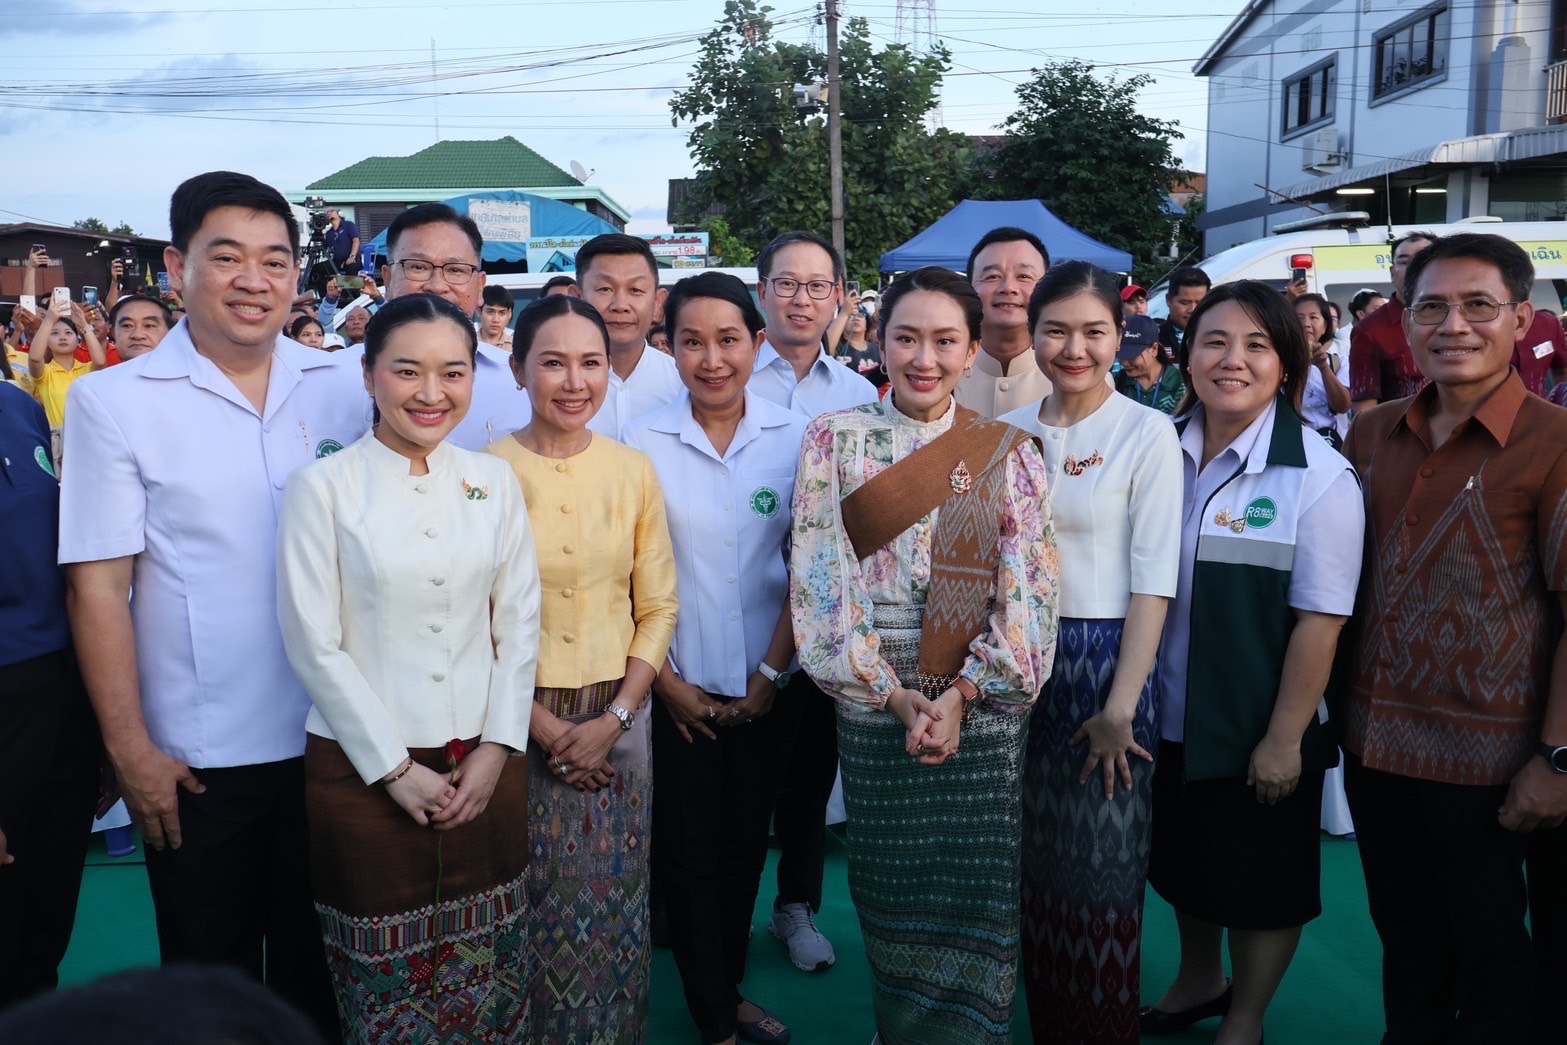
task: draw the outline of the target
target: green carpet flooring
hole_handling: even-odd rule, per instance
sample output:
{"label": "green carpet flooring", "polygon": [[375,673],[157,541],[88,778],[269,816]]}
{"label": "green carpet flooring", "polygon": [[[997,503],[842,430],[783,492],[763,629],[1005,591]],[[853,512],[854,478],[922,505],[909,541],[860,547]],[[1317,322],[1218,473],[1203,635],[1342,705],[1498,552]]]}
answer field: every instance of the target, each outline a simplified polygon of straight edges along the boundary
{"label": "green carpet flooring", "polygon": [[[1370,922],[1355,844],[1328,839],[1322,843],[1324,915],[1306,928],[1299,953],[1270,1011],[1266,1029],[1270,1045],[1353,1045],[1378,1042],[1381,1026],[1379,946]],[[838,963],[825,973],[803,974],[789,964],[782,947],[766,934],[766,913],[772,897],[772,854],[760,896],[746,992],[751,999],[771,1009],[790,1026],[799,1045],[865,1045],[873,1034],[867,965],[846,881],[846,856],[836,840],[829,845],[826,900],[817,925],[837,947]],[[89,859],[73,941],[61,972],[64,984],[80,983],[117,970],[157,963],[157,951],[150,897],[140,856],[108,859],[99,839]],[[651,1045],[694,1045],[699,1039],[685,1011],[679,980],[669,951],[656,950],[653,962]],[[1173,911],[1150,892],[1144,934],[1143,989],[1145,1000],[1157,1000],[1175,971],[1178,954]],[[1216,1020],[1166,1040],[1174,1045],[1211,1041],[1218,1024]],[[1012,1037],[1019,1042],[1029,1041],[1021,995]]]}

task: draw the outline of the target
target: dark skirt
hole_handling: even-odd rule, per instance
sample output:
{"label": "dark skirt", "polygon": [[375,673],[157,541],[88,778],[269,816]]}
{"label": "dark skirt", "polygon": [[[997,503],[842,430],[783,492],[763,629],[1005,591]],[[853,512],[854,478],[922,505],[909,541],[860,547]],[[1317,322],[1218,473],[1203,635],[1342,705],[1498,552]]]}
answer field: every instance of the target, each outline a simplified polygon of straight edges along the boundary
{"label": "dark skirt", "polygon": [[[1136,1045],[1139,1039],[1140,940],[1150,841],[1153,765],[1133,755],[1128,758],[1134,788],[1129,793],[1117,777],[1114,799],[1106,800],[1099,767],[1085,784],[1078,779],[1088,751],[1088,742],[1070,743],[1081,725],[1104,708],[1118,663],[1124,622],[1118,619],[1061,619],[1052,674],[1033,713],[1027,743],[1023,782],[1023,863],[1022,884],[1023,968],[1031,1028],[1036,1045]],[[1132,725],[1134,740],[1152,754],[1158,751],[1156,675],[1151,673],[1139,698]]]}
{"label": "dark skirt", "polygon": [[1148,882],[1174,909],[1212,924],[1234,929],[1265,931],[1300,927],[1320,915],[1320,815],[1324,772],[1303,773],[1297,790],[1276,805],[1261,803],[1243,778],[1185,781],[1184,744],[1165,741],[1161,746],[1153,783],[1153,838]]}
{"label": "dark skirt", "polygon": [[[345,1042],[523,1042],[528,1033],[525,871],[528,858],[526,823],[528,777],[525,758],[508,759],[485,811],[473,822],[444,832],[417,825],[380,785],[366,786],[337,742],[312,735],[307,740],[305,767],[313,884]],[[417,762],[439,772],[448,772],[443,748],[410,750]]]}

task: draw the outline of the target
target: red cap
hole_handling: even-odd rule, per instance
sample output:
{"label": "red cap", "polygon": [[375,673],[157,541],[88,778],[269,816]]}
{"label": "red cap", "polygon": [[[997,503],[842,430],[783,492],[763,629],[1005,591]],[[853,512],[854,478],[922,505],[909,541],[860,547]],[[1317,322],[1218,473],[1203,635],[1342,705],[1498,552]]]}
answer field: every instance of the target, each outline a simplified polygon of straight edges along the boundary
{"label": "red cap", "polygon": [[1135,296],[1140,295],[1147,297],[1147,291],[1140,286],[1134,284],[1126,287],[1121,291],[1121,299],[1123,303],[1128,302]]}

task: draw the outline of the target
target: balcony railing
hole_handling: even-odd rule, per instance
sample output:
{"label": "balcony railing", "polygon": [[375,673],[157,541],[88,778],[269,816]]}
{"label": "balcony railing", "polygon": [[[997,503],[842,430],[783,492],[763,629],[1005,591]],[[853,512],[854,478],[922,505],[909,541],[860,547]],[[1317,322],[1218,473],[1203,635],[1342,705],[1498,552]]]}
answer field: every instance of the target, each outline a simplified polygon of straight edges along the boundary
{"label": "balcony railing", "polygon": [[1547,83],[1546,112],[1546,123],[1553,125],[1567,123],[1567,58],[1550,64],[1546,67]]}

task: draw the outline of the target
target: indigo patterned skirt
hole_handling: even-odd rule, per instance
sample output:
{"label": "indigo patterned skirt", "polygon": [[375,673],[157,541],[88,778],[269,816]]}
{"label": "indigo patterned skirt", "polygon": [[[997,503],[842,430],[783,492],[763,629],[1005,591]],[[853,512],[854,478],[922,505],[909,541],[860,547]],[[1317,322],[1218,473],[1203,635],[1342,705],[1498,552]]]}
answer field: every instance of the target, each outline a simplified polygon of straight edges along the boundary
{"label": "indigo patterned skirt", "polygon": [[[1134,787],[1129,793],[1117,776],[1114,800],[1105,800],[1100,768],[1082,785],[1077,781],[1088,752],[1088,742],[1069,743],[1081,725],[1104,707],[1117,668],[1124,621],[1116,619],[1061,619],[1053,674],[1041,693],[1029,730],[1023,778],[1023,967],[1031,1028],[1035,1045],[1135,1045],[1139,1039],[1140,939],[1149,853],[1153,764],[1134,756],[1128,759]],[[1156,672],[1145,682],[1133,720],[1133,737],[1147,752],[1158,754]]]}
{"label": "indigo patterned skirt", "polygon": [[[311,734],[307,739],[305,766],[313,887],[345,1043],[360,1045],[379,1043],[520,1043],[528,1041],[525,869],[528,841],[518,826],[527,809],[527,759],[508,759],[484,813],[470,823],[445,832],[418,826],[381,786],[366,786],[337,742]],[[417,762],[440,773],[448,771],[443,748],[410,750]]]}
{"label": "indigo patterned skirt", "polygon": [[[837,706],[838,734],[844,798],[848,816],[849,889],[857,911],[873,977],[873,1004],[880,1040],[887,1045],[1006,1045],[1010,1040],[1019,938],[1020,772],[1027,708],[1008,715],[981,702],[972,708],[960,734],[960,754],[938,767],[922,766],[904,751],[905,726],[890,712]],[[883,657],[910,689],[917,669],[922,606],[875,607]]]}
{"label": "indigo patterned skirt", "polygon": [[[532,968],[533,1042],[542,1045],[639,1045],[646,1040],[649,990],[648,852],[651,788],[650,716],[644,708],[631,730],[622,733],[608,758],[615,772],[610,784],[597,793],[580,792],[549,772],[542,751],[531,762],[528,831],[532,846],[527,878]],[[566,721],[576,723],[599,717],[615,696],[621,682],[616,679],[575,690],[537,689],[534,699]]]}

